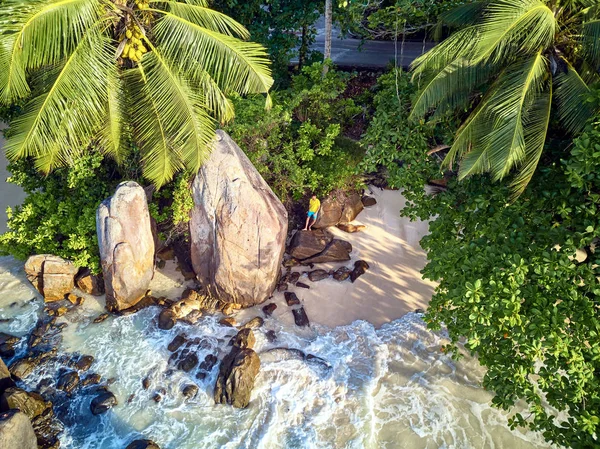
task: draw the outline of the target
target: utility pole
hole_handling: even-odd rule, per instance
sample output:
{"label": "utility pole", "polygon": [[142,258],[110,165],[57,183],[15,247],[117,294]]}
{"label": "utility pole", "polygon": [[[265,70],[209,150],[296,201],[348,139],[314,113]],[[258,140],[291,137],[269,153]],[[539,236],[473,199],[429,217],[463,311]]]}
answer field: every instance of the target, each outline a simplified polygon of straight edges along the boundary
{"label": "utility pole", "polygon": [[[324,59],[326,60],[331,58],[332,29],[332,0],[326,0],[325,5],[325,36]],[[328,68],[325,64],[323,70],[323,76],[327,75]]]}

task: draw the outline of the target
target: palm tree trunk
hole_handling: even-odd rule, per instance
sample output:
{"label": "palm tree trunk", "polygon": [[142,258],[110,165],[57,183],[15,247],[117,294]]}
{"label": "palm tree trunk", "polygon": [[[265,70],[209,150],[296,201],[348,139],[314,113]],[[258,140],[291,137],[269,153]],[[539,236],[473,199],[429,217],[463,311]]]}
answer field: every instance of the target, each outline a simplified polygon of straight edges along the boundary
{"label": "palm tree trunk", "polygon": [[307,56],[308,52],[308,25],[303,23],[301,34],[301,44],[299,50],[299,61],[298,65],[299,71],[303,67],[306,61]]}
{"label": "palm tree trunk", "polygon": [[[332,0],[326,0],[325,5],[325,36],[324,59],[326,60],[331,58],[332,29]],[[323,76],[327,73],[329,67],[325,66],[323,68]]]}

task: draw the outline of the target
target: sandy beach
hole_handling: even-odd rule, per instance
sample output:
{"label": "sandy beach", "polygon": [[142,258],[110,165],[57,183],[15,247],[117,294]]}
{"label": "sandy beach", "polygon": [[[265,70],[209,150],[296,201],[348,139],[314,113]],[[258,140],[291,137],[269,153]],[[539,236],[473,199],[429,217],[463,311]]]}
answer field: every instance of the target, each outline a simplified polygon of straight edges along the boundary
{"label": "sandy beach", "polygon": [[[339,282],[331,278],[312,283],[305,274],[299,281],[309,286],[310,290],[290,285],[289,291],[295,292],[300,299],[311,322],[331,327],[346,325],[358,320],[365,320],[378,327],[385,323],[395,320],[419,308],[425,309],[432,295],[435,284],[422,279],[420,271],[426,263],[426,256],[419,244],[420,239],[428,232],[428,222],[412,222],[399,214],[406,203],[401,191],[383,190],[372,187],[367,193],[376,198],[377,204],[362,211],[354,223],[367,226],[363,231],[350,234],[335,228],[329,229],[338,238],[349,241],[353,245],[352,260],[345,263],[317,264],[314,269],[336,269],[342,266],[352,267],[355,260],[366,260],[371,268],[353,284],[349,281]],[[273,315],[277,318],[289,323],[294,323],[291,308],[287,306],[282,293],[275,293],[272,299],[266,303],[274,302],[278,306]],[[252,308],[240,313],[240,318],[258,313]],[[310,267],[296,267],[293,271],[305,272],[310,271]]]}

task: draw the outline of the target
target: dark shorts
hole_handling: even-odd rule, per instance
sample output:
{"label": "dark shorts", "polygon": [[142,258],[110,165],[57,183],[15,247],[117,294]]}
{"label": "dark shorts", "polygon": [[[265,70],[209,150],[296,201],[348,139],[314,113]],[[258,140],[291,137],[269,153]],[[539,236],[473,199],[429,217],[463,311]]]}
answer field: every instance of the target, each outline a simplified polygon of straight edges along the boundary
{"label": "dark shorts", "polygon": [[317,219],[317,212],[313,212],[309,211],[307,214],[308,218],[311,218],[315,220]]}

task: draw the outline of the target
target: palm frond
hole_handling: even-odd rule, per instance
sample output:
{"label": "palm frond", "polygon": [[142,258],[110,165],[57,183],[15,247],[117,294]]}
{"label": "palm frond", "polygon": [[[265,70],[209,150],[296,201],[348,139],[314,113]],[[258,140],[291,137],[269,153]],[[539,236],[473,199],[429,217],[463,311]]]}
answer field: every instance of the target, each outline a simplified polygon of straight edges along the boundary
{"label": "palm frond", "polygon": [[537,96],[534,102],[531,106],[526,117],[525,124],[525,130],[526,156],[511,184],[512,189],[511,200],[515,200],[518,196],[522,194],[531,180],[535,172],[544,149],[547,134],[551,115],[552,99],[552,83],[548,83],[548,89]]}
{"label": "palm frond", "polygon": [[[273,82],[269,65],[268,55],[261,45],[244,41],[207,29],[169,12],[162,12],[163,16],[159,19],[154,31],[159,49],[171,63],[176,64],[188,79],[202,79],[204,72],[208,73],[218,86],[226,93],[231,91],[242,94],[255,93],[267,93]],[[192,45],[181,45],[186,42],[195,43]]]}
{"label": "palm frond", "polygon": [[489,0],[484,0],[480,1],[468,2],[464,4],[443,13],[440,18],[440,22],[451,27],[461,27],[473,25],[480,20]]}
{"label": "palm frond", "polygon": [[107,75],[107,99],[104,118],[100,132],[100,146],[103,152],[110,156],[120,163],[126,155],[123,143],[125,131],[124,127],[125,121],[125,106],[123,101],[125,94],[118,70],[116,65],[112,65]]}
{"label": "palm frond", "polygon": [[209,8],[204,5],[198,5],[173,1],[155,0],[151,0],[149,4],[163,4],[168,6],[168,10],[177,16],[197,25],[225,35],[237,37],[245,40],[249,38],[250,34],[245,27],[230,17],[222,13]]}
{"label": "palm frond", "polygon": [[[492,96],[484,99],[484,107],[493,123],[493,130],[473,146],[472,150],[476,153],[483,153],[476,158],[467,155],[461,163],[458,177],[462,179],[472,174],[490,171],[494,179],[498,180],[508,175],[510,170],[525,159],[527,152],[525,134],[525,122],[529,109],[537,100],[548,74],[547,69],[547,61],[539,51],[534,57],[515,63],[504,72],[497,82],[497,86]],[[486,163],[482,164],[483,159]]]}
{"label": "palm frond", "polygon": [[588,120],[594,113],[592,104],[584,101],[586,95],[590,93],[590,89],[587,84],[573,67],[564,58],[563,60],[567,67],[566,71],[558,73],[554,80],[556,87],[553,92],[556,97],[557,116],[567,131],[574,133],[583,130]]}
{"label": "palm frond", "polygon": [[[91,30],[80,41],[77,47],[65,62],[52,71],[44,73],[37,81],[42,93],[31,100],[25,107],[25,113],[10,124],[14,133],[8,140],[6,146],[6,154],[11,159],[21,158],[30,156],[41,157],[53,148],[59,153],[69,154],[73,146],[82,147],[87,146],[103,117],[107,98],[106,76],[113,61],[114,50],[107,39],[96,30]],[[65,141],[61,132],[65,125],[69,128],[69,140]],[[64,118],[68,116],[68,124],[64,123]]]}
{"label": "palm frond", "polygon": [[27,70],[55,64],[68,55],[76,48],[85,31],[99,19],[101,8],[100,0],[59,0],[53,1],[35,0],[29,3],[17,0],[6,0],[2,7],[11,10],[10,20],[2,24],[0,43],[0,101],[10,103],[29,94],[29,89],[25,77]]}
{"label": "palm frond", "polygon": [[463,59],[452,62],[445,68],[425,82],[424,86],[418,94],[413,104],[410,116],[412,120],[425,116],[429,110],[436,108],[436,113],[441,114],[454,110],[460,106],[465,106],[469,101],[471,93],[480,85],[488,79],[495,68],[492,64],[482,65],[474,65]]}
{"label": "palm frond", "polygon": [[600,69],[600,18],[595,20],[591,20],[583,23],[582,28],[582,42],[584,55],[596,68],[596,70]]}
{"label": "palm frond", "polygon": [[540,49],[546,49],[554,40],[557,24],[556,19],[551,9],[542,0],[497,0],[488,4],[480,28],[480,37],[477,50],[477,62],[491,61],[497,63],[504,61],[510,61],[516,57],[529,54]]}

